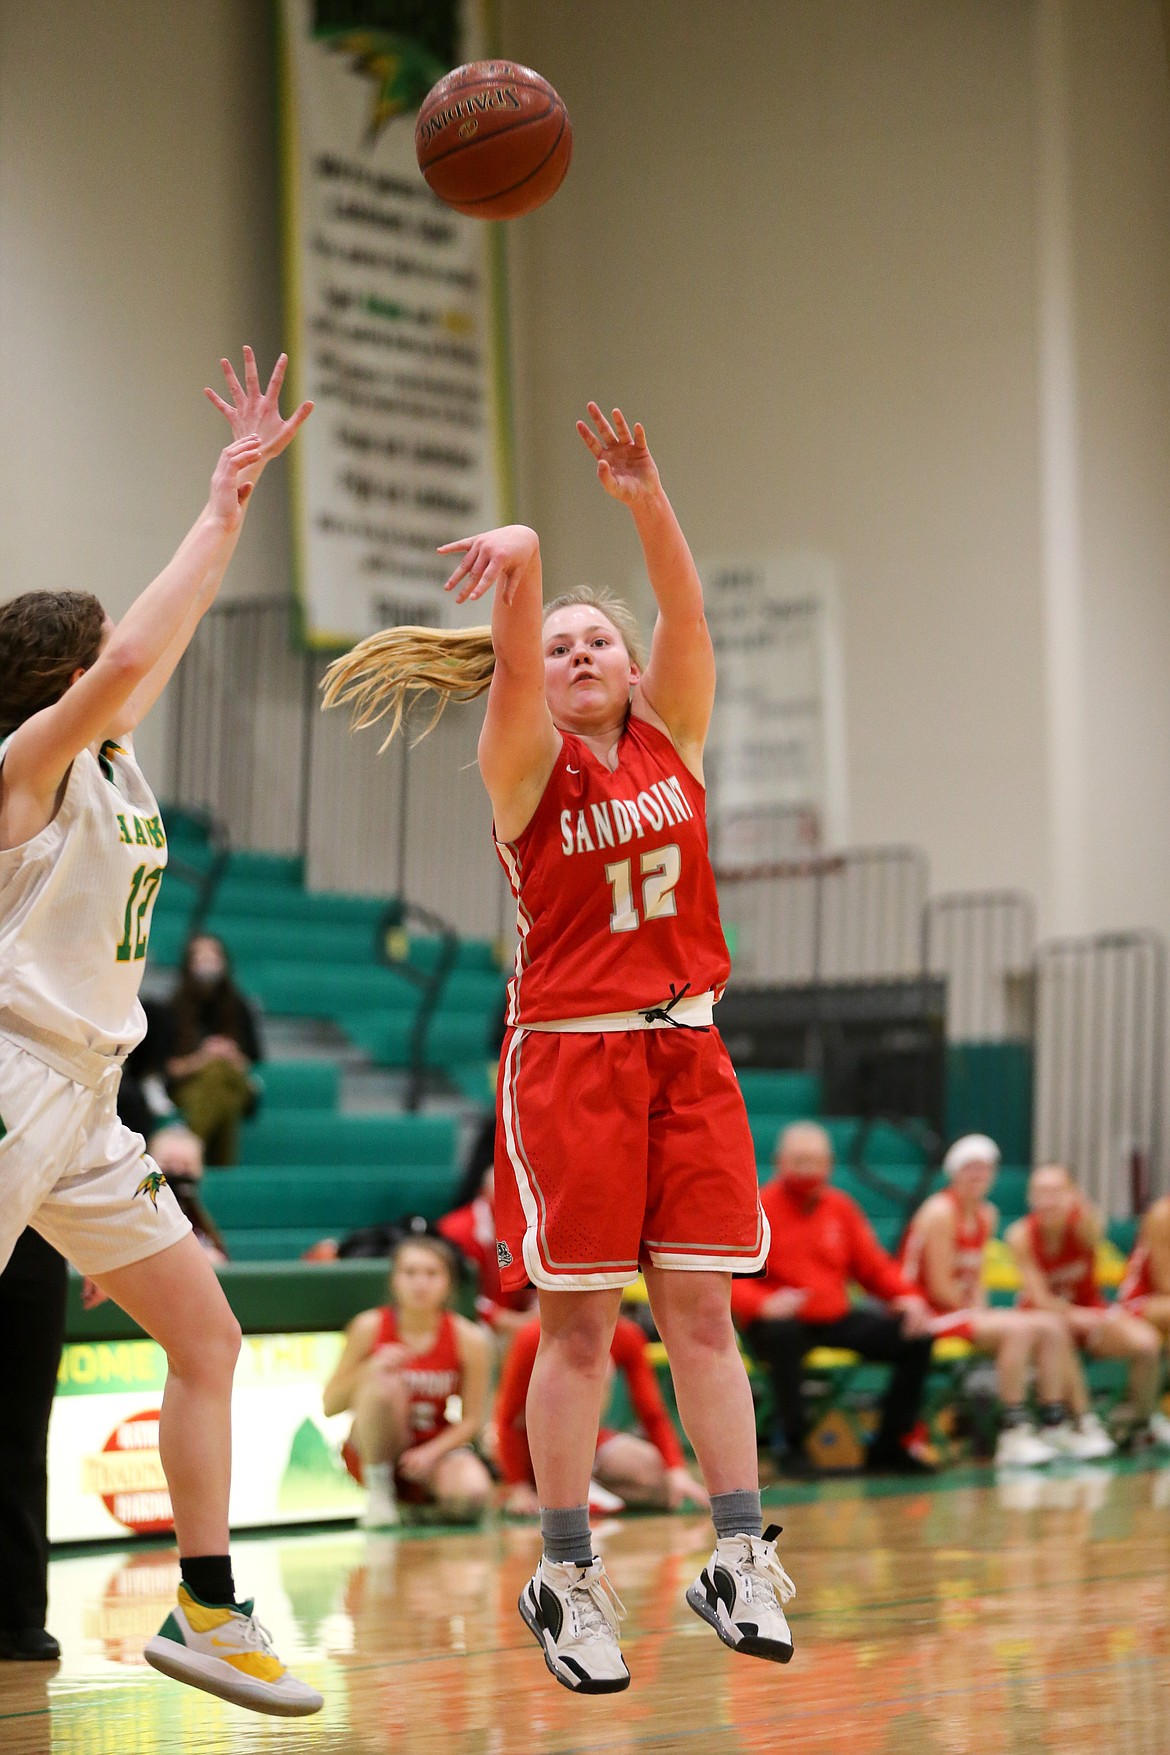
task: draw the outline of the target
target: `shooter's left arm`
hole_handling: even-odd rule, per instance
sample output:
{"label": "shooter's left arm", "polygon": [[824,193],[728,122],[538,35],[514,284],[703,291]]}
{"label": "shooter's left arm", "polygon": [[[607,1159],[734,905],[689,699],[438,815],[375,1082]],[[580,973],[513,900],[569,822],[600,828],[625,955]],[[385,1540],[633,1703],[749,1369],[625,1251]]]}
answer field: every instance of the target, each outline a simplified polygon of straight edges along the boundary
{"label": "shooter's left arm", "polygon": [[702,587],[691,552],[661,481],[640,421],[631,429],[620,409],[614,409],[611,423],[593,401],[587,407],[593,426],[580,419],[576,428],[597,463],[598,480],[607,493],[629,507],[641,543],[648,576],[658,610],[648,664],[634,691],[651,713],[663,722],[688,765],[698,770],[711,715],[715,688],[715,660],[704,608]]}

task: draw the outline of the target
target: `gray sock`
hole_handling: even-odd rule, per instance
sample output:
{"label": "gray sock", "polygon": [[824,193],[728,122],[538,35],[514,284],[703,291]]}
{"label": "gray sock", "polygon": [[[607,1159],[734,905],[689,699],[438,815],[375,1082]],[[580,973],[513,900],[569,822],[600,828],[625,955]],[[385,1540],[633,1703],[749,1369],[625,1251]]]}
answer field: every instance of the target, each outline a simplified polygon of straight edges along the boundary
{"label": "gray sock", "polygon": [[736,1490],[711,1496],[711,1513],[718,1539],[739,1534],[762,1536],[762,1515],[760,1491],[756,1490]]}
{"label": "gray sock", "polygon": [[553,1563],[571,1563],[588,1567],[593,1561],[592,1541],[589,1523],[588,1504],[565,1508],[541,1508],[541,1529],[545,1556]]}

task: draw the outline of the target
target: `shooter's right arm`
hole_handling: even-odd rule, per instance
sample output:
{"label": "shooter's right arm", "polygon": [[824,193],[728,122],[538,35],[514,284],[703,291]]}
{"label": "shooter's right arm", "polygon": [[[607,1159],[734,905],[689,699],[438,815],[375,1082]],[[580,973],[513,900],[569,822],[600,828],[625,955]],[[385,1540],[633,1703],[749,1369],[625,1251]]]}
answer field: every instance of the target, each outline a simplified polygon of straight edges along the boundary
{"label": "shooter's right arm", "polygon": [[449,545],[442,552],[461,552],[463,557],[448,583],[458,602],[474,601],[495,585],[491,628],[495,662],[478,749],[480,771],[493,805],[496,833],[504,841],[521,832],[537,807],[561,748],[561,741],[546,703],[544,670],[542,576],[539,543],[534,530],[513,524]]}

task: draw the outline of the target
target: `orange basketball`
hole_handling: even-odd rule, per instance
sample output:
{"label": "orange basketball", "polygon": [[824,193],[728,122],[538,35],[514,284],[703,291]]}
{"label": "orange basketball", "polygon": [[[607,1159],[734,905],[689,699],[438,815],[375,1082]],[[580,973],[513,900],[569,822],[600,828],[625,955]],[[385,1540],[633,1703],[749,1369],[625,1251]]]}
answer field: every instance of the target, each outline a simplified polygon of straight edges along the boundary
{"label": "orange basketball", "polygon": [[568,170],[572,147],[572,129],[565,106],[552,85],[532,69],[506,61],[480,61],[456,68],[433,87],[420,108],[415,130],[416,156],[425,180],[438,197],[458,212],[485,219],[509,219],[531,212],[555,194]]}

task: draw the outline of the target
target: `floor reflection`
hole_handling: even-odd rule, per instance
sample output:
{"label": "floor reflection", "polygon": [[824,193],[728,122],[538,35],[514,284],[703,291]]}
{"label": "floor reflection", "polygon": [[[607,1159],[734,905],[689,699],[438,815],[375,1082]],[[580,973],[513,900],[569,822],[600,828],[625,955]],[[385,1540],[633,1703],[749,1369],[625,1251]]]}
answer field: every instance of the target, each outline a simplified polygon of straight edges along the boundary
{"label": "floor reflection", "polygon": [[1144,1755],[1170,1748],[1170,1471],[1069,1468],[1062,1473],[985,1477],[977,1484],[877,1496],[843,1487],[785,1508],[784,1560],[799,1584],[793,1619],[798,1655],[786,1670],[733,1656],[686,1608],[682,1594],[710,1549],[709,1525],[695,1517],[611,1521],[597,1537],[628,1610],[624,1642],[634,1684],[625,1696],[582,1701],[554,1685],[515,1610],[516,1597],[539,1552],[531,1526],[498,1526],[480,1534],[364,1536],[352,1530],[243,1540],[236,1547],[236,1572],[288,1659],[328,1697],[321,1720],[283,1724],[240,1713],[162,1680],[142,1664],[141,1647],[168,1611],[178,1574],[172,1549],[96,1550],[53,1563],[51,1623],[65,1650],[60,1668],[0,1667],[0,1746],[6,1755],[88,1755],[269,1750],[366,1755],[531,1755],[536,1752],[728,1751],[831,1750],[853,1755],[1045,1752]]}

